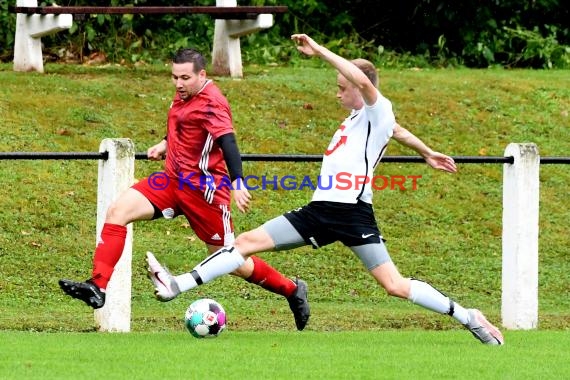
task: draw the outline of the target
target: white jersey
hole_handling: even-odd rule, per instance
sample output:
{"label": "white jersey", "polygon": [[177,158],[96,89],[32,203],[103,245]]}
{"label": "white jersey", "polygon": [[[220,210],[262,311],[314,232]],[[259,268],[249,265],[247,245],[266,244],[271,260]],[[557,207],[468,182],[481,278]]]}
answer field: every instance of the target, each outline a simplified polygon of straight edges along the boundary
{"label": "white jersey", "polygon": [[395,117],[392,110],[391,102],[378,92],[377,102],[371,106],[365,105],[362,109],[352,111],[350,115],[346,118],[334,135],[324,155],[317,187],[311,201],[325,201],[357,204],[358,200],[372,204],[372,190],[371,183],[374,170],[384,153],[395,126]]}

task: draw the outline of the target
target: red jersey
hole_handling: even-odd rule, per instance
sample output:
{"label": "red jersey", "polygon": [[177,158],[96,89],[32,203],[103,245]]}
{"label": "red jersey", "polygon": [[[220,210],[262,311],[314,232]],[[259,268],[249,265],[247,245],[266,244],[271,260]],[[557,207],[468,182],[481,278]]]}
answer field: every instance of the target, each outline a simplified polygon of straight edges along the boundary
{"label": "red jersey", "polygon": [[215,141],[220,136],[234,132],[231,111],[227,100],[216,85],[212,81],[208,80],[200,92],[186,100],[181,99],[177,92],[168,113],[167,138],[167,151],[165,167],[166,174],[172,179],[178,181],[180,190],[197,190],[202,192],[207,202],[217,204],[230,204],[230,182],[226,165],[221,148]]}

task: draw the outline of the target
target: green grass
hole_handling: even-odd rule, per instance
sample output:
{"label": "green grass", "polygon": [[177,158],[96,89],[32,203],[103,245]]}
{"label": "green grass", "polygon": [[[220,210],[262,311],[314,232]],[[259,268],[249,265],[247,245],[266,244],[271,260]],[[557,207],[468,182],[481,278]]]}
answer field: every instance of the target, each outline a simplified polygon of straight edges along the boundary
{"label": "green grass", "polygon": [[91,378],[122,379],[197,379],[201,378],[244,379],[449,379],[475,375],[479,379],[554,379],[567,378],[570,374],[566,353],[570,338],[567,333],[551,331],[531,332],[509,332],[506,337],[512,344],[498,348],[476,344],[466,335],[451,331],[439,332],[418,330],[404,331],[389,330],[380,332],[316,332],[296,333],[274,332],[225,332],[216,339],[196,340],[185,332],[117,334],[71,333],[52,334],[44,333],[0,332],[0,348],[3,354],[0,360],[0,374],[3,379],[87,379]]}
{"label": "green grass", "polygon": [[[362,378],[376,378],[401,372],[402,377],[452,377],[474,372],[484,378],[542,378],[534,363],[548,379],[567,370],[558,356],[565,351],[570,316],[568,238],[570,166],[558,165],[541,166],[539,266],[539,332],[506,332],[508,346],[500,350],[486,350],[449,317],[435,315],[401,300],[388,298],[349,251],[336,243],[317,251],[305,248],[285,253],[267,253],[263,257],[289,277],[298,275],[308,281],[313,314],[306,333],[297,334],[285,300],[229,275],[166,304],[156,302],[145,274],[143,254],[152,249],[175,273],[191,269],[206,253],[183,219],[136,224],[133,256],[132,335],[88,334],[94,330],[93,311],[63,295],[56,284],[59,277],[88,278],[95,238],[97,163],[93,161],[0,161],[0,329],[4,331],[0,340],[1,379],[16,376],[39,366],[55,379],[64,368],[90,369],[68,361],[69,351],[88,356],[93,354],[84,348],[101,344],[96,354],[115,358],[132,349],[135,363],[147,363],[171,343],[175,358],[188,358],[161,369],[175,379],[204,364],[195,355],[180,355],[200,344],[214,352],[202,355],[203,361],[237,358],[235,363],[221,363],[214,368],[227,368],[224,378],[246,376],[244,362],[254,371],[266,370],[257,354],[273,352],[268,368],[296,371],[299,352],[311,351],[324,378],[334,378],[360,367]],[[501,288],[502,165],[460,164],[456,176],[434,171],[423,164],[384,164],[375,173],[387,175],[421,175],[417,191],[378,191],[375,196],[376,215],[391,254],[403,274],[427,280],[465,306],[481,308],[492,321],[500,322]],[[393,103],[398,120],[436,149],[451,155],[502,155],[509,142],[536,142],[542,156],[568,156],[570,151],[570,76],[568,71],[460,70],[382,70],[381,90]],[[102,138],[131,137],[139,153],[160,140],[165,132],[166,113],[173,93],[167,66],[130,69],[115,67],[100,68],[46,64],[46,74],[16,73],[6,64],[0,66],[0,151],[97,151]],[[327,67],[245,67],[245,79],[214,78],[230,100],[242,153],[321,154],[345,113],[335,101],[335,72]],[[182,313],[191,301],[204,295],[219,300],[230,314],[230,331],[217,341],[199,342],[180,332]],[[308,201],[311,191],[254,191],[253,209],[246,215],[233,213],[237,232],[249,229]],[[317,163],[244,163],[246,173],[257,175],[317,176]],[[140,177],[161,169],[162,163],[136,161],[136,176]],[[389,148],[387,155],[415,154],[394,143]],[[147,368],[150,378],[159,372],[158,367],[142,364],[131,367]],[[25,359],[43,347],[46,361],[37,356]],[[91,377],[85,371],[73,378]],[[280,363],[280,351],[287,359]]]}

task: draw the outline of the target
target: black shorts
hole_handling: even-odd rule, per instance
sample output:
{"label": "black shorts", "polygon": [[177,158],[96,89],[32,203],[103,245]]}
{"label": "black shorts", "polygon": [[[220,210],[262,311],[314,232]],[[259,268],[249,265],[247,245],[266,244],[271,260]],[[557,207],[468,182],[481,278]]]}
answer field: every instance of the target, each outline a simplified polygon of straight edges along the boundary
{"label": "black shorts", "polygon": [[382,238],[375,219],[372,205],[361,201],[355,204],[321,201],[316,201],[287,213],[283,215],[294,227],[307,243],[317,248],[339,241],[349,247],[358,246],[368,244],[380,243]]}

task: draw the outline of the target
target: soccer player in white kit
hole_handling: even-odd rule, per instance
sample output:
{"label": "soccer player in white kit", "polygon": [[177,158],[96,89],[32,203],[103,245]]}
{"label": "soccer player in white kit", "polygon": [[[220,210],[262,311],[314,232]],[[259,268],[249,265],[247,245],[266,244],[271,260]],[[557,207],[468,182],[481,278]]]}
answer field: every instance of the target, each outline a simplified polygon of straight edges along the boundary
{"label": "soccer player in white kit", "polygon": [[[147,253],[149,275],[155,286],[155,294],[159,300],[168,301],[181,293],[233,271],[242,265],[247,257],[256,253],[274,250],[278,251],[309,245],[318,248],[339,240],[358,256],[373,277],[390,295],[406,299],[427,309],[453,317],[464,326],[482,343],[490,345],[502,345],[504,341],[502,334],[476,309],[466,309],[427,283],[416,279],[403,277],[391,260],[375,220],[372,204],[372,186],[363,179],[373,179],[373,173],[383,154],[391,137],[416,150],[434,167],[454,172],[454,164],[451,158],[427,148],[422,142],[397,124],[389,101],[377,89],[377,71],[372,63],[363,59],[348,61],[318,44],[306,34],[293,34],[292,39],[297,45],[298,50],[307,55],[319,57],[337,69],[338,98],[343,107],[352,110],[335,133],[324,155],[320,175],[328,183],[326,187],[317,187],[309,204],[284,214],[265,223],[260,227],[239,235],[233,245],[220,249],[196,266],[191,272],[176,276],[171,275],[156,259],[151,252]],[[347,178],[353,179],[352,186],[347,186]]]}

